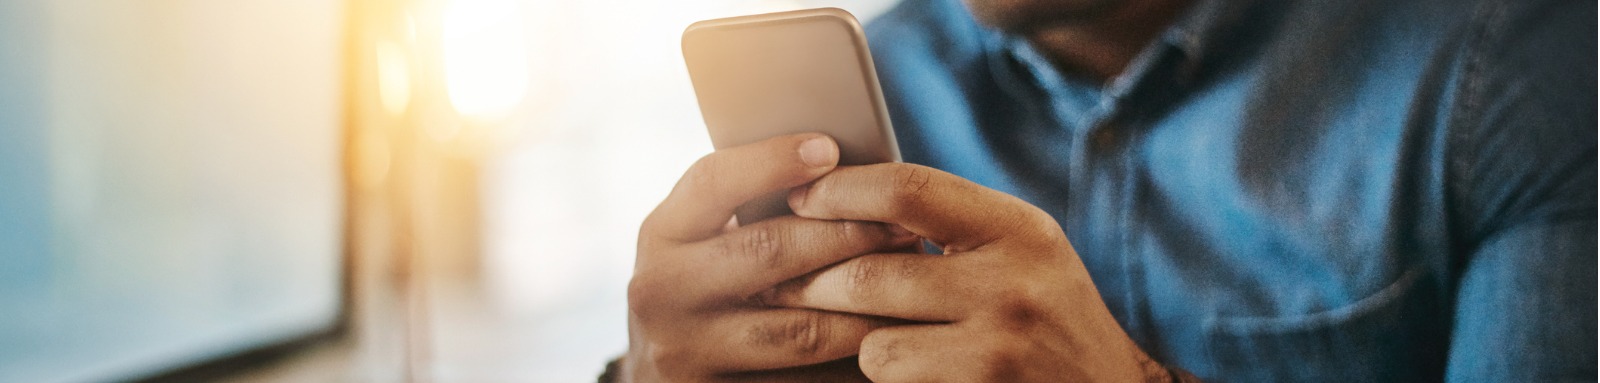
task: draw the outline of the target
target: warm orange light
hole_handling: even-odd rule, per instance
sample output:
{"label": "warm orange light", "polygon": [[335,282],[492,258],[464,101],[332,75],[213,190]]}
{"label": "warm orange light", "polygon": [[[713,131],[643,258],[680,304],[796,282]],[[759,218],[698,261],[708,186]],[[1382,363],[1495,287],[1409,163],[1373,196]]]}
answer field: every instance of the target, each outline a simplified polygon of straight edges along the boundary
{"label": "warm orange light", "polygon": [[379,99],[382,106],[390,113],[397,115],[403,114],[408,106],[411,96],[411,81],[407,55],[404,50],[399,44],[389,41],[380,41],[376,46]]}
{"label": "warm orange light", "polygon": [[444,72],[449,99],[456,110],[465,116],[478,119],[490,119],[502,117],[513,111],[526,95],[530,76],[528,72],[529,61],[520,11],[517,3],[512,0],[452,0],[447,6],[442,23]]}
{"label": "warm orange light", "polygon": [[381,189],[388,176],[391,166],[391,148],[383,132],[366,132],[360,135],[355,148],[357,155],[357,173],[355,178],[360,188],[366,190]]}

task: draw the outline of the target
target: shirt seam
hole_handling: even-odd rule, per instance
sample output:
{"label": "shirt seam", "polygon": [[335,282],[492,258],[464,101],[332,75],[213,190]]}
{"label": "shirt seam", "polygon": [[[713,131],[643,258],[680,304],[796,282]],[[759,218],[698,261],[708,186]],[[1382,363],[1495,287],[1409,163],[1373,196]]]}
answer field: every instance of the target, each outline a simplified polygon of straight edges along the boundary
{"label": "shirt seam", "polygon": [[1479,124],[1484,102],[1484,72],[1485,61],[1483,49],[1485,44],[1496,39],[1500,32],[1495,29],[1496,22],[1504,16],[1504,6],[1497,1],[1482,1],[1475,8],[1463,46],[1465,61],[1462,76],[1460,93],[1451,111],[1451,120],[1447,127],[1449,140],[1445,155],[1452,171],[1455,175],[1455,196],[1452,201],[1456,206],[1451,210],[1457,213],[1462,237],[1469,243],[1463,243],[1463,249],[1477,248],[1487,230],[1481,221],[1470,214],[1471,199],[1470,190],[1477,183],[1479,175],[1473,165],[1477,159],[1472,156],[1474,150],[1466,150],[1476,137],[1471,128]]}

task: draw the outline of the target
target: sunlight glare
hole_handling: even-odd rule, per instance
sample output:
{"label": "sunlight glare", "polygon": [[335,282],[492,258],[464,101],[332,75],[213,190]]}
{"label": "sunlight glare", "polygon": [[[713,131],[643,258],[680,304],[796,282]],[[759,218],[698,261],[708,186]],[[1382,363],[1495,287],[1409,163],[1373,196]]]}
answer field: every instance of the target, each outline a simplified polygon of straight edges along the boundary
{"label": "sunlight glare", "polygon": [[525,96],[530,78],[529,61],[520,11],[517,3],[512,0],[452,0],[443,15],[443,59],[447,91],[450,101],[457,111],[468,117],[480,119],[491,119],[503,117],[513,111]]}
{"label": "sunlight glare", "polygon": [[408,106],[411,94],[410,74],[407,55],[404,50],[399,44],[389,41],[380,41],[377,45],[377,69],[379,96],[380,102],[384,109],[393,114],[398,115],[403,114]]}

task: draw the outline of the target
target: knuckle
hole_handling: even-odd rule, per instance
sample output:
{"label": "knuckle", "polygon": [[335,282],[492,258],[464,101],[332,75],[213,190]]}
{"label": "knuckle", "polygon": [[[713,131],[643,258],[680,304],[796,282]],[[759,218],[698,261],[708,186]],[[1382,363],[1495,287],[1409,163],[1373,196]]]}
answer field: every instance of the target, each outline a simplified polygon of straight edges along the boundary
{"label": "knuckle", "polygon": [[995,305],[994,311],[996,318],[1002,326],[1013,329],[1031,326],[1044,320],[1045,315],[1038,305],[1035,294],[1023,288],[1007,288],[995,294],[993,301]]}
{"label": "knuckle", "polygon": [[926,167],[915,165],[898,166],[892,176],[893,186],[891,190],[892,202],[890,206],[897,214],[903,212],[911,207],[916,206],[926,199],[931,190],[932,170]]}
{"label": "knuckle", "polygon": [[932,267],[928,264],[929,260],[903,256],[892,258],[893,262],[889,266],[896,276],[908,280],[914,280],[923,275],[933,271]]}
{"label": "knuckle", "polygon": [[721,161],[716,153],[710,153],[696,160],[684,174],[680,181],[680,186],[686,188],[692,191],[698,191],[711,189],[715,184],[717,177],[718,170],[721,166]]}
{"label": "knuckle", "polygon": [[[1024,209],[1019,209],[1005,218],[1005,230],[995,231],[1005,238],[1008,247],[1012,248],[1017,256],[1032,259],[1042,258],[1057,253],[1059,249],[1070,247],[1058,222],[1048,213],[1043,210],[1031,205],[1026,205]],[[990,242],[999,240],[1000,236],[987,240]]]}
{"label": "knuckle", "polygon": [[870,376],[876,371],[881,370],[898,360],[904,346],[903,339],[889,336],[884,332],[874,332],[868,334],[862,341],[859,356],[859,364]]}
{"label": "knuckle", "polygon": [[977,359],[979,366],[976,372],[979,381],[1000,382],[1017,381],[1021,367],[1019,361],[1008,348],[1001,346],[990,346],[981,351]]}
{"label": "knuckle", "polygon": [[1007,283],[997,287],[993,295],[993,301],[1002,305],[1017,305],[1026,304],[1031,301],[1031,293],[1024,287],[1014,283]]}
{"label": "knuckle", "polygon": [[663,230],[668,227],[669,220],[666,216],[665,210],[669,210],[669,205],[673,202],[670,198],[660,202],[640,223],[637,235],[638,241],[637,248],[642,252],[647,249],[654,247],[656,239]]}
{"label": "knuckle", "polygon": [[1059,223],[1055,221],[1054,217],[1038,207],[1028,204],[1018,213],[1019,217],[1018,220],[1031,227],[1043,230],[1059,230]]}
{"label": "knuckle", "polygon": [[657,343],[646,352],[644,356],[651,365],[655,366],[660,374],[667,377],[685,378],[694,376],[689,363],[683,362],[692,359],[687,351],[683,348]]}
{"label": "knuckle", "polygon": [[808,312],[799,319],[792,322],[788,331],[793,351],[798,355],[805,356],[817,355],[825,349],[824,344],[826,325],[820,314],[812,312]]}
{"label": "knuckle", "polygon": [[753,259],[762,264],[771,267],[781,266],[784,261],[782,246],[783,240],[782,232],[770,225],[752,225],[745,228],[737,235],[724,236],[721,248],[721,256]]}
{"label": "knuckle", "polygon": [[884,276],[885,271],[883,265],[877,262],[868,261],[869,258],[858,258],[843,265],[848,285],[847,290],[852,301],[858,303],[868,303],[869,298],[879,282]]}
{"label": "knuckle", "polygon": [[658,238],[663,225],[658,206],[657,210],[647,215],[640,225],[637,236],[636,251],[636,255],[646,255],[651,253],[661,246],[661,242]]}
{"label": "knuckle", "polygon": [[1010,328],[1023,328],[1030,327],[1042,320],[1042,312],[1035,307],[1028,304],[1010,303],[1002,306],[998,312],[1003,326]]}
{"label": "knuckle", "polygon": [[1064,241],[1065,237],[1059,224],[1053,216],[1043,210],[1031,205],[1020,214],[1022,216],[1019,221],[1023,222],[1030,230],[1040,238],[1046,239],[1052,246],[1057,240]]}
{"label": "knuckle", "polygon": [[870,222],[858,221],[836,221],[837,233],[837,238],[847,244],[858,245],[851,248],[859,248],[859,245],[873,244],[886,238],[889,236],[887,229],[883,224]]}
{"label": "knuckle", "polygon": [[659,220],[657,212],[653,212],[646,216],[639,226],[638,232],[636,234],[636,250],[641,253],[653,246],[652,233],[654,233],[659,224],[655,222]]}
{"label": "knuckle", "polygon": [[838,237],[847,243],[855,243],[862,239],[865,223],[857,221],[840,221],[836,223],[838,232]]}
{"label": "knuckle", "polygon": [[639,275],[635,275],[629,282],[627,293],[628,310],[642,321],[648,321],[655,313],[655,308],[658,303],[657,294],[659,294],[660,289],[646,277]]}
{"label": "knuckle", "polygon": [[814,356],[824,351],[825,325],[819,314],[814,312],[809,312],[778,322],[765,322],[752,325],[746,334],[745,339],[749,344],[762,347],[770,347],[789,352],[800,357]]}

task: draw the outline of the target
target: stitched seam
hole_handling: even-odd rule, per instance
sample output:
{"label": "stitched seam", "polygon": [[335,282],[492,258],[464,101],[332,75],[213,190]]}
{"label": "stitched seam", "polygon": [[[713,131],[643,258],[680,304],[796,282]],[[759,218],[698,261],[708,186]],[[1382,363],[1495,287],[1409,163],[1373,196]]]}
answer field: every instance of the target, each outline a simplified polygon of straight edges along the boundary
{"label": "stitched seam", "polygon": [[1458,214],[1462,215],[1465,230],[1462,237],[1471,242],[1463,244],[1468,249],[1477,247],[1482,242],[1481,238],[1486,231],[1482,219],[1474,219],[1464,207],[1470,206],[1472,197],[1469,191],[1478,183],[1479,175],[1472,166],[1477,161],[1470,157],[1474,152],[1468,145],[1476,139],[1471,128],[1481,123],[1484,104],[1484,69],[1486,52],[1482,51],[1488,42],[1495,41],[1502,31],[1495,29],[1505,15],[1504,4],[1496,1],[1483,1],[1475,8],[1467,39],[1464,43],[1465,64],[1462,73],[1462,85],[1456,106],[1452,111],[1448,135],[1451,139],[1445,151],[1451,171],[1456,175],[1459,198],[1453,198]]}
{"label": "stitched seam", "polygon": [[1280,317],[1268,316],[1236,317],[1217,317],[1207,321],[1207,327],[1216,332],[1245,336],[1254,335],[1291,333],[1324,329],[1364,317],[1405,302],[1401,302],[1423,275],[1425,267],[1414,267],[1403,274],[1394,282],[1374,293],[1351,304],[1324,311],[1301,315]]}

